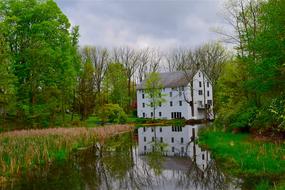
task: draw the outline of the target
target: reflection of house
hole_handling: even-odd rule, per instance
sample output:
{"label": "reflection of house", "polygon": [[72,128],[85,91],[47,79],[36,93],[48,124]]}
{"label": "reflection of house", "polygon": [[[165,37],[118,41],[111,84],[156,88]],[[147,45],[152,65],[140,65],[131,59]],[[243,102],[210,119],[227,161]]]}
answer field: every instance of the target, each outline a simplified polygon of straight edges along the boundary
{"label": "reflection of house", "polygon": [[163,150],[163,154],[166,156],[182,156],[191,157],[193,161],[195,161],[197,165],[200,169],[205,169],[210,159],[209,151],[203,151],[195,142],[196,136],[197,138],[198,130],[199,126],[193,126],[187,125],[183,127],[179,126],[150,127],[143,127],[138,129],[139,147],[139,154],[145,154],[154,150],[155,149],[154,144],[155,140],[159,142],[163,143],[167,145]]}
{"label": "reflection of house", "polygon": [[[187,72],[179,71],[178,72],[160,73],[160,82],[164,88],[160,92],[165,95],[164,98],[167,101],[158,106],[155,112],[155,118],[159,118],[170,119],[174,118],[197,119],[204,119],[206,114],[208,118],[212,118],[212,108],[213,102],[212,91],[212,87],[211,83],[206,76],[199,70],[191,75]],[[153,117],[153,108],[149,104],[149,99],[146,98],[145,89],[145,85],[147,78],[142,83],[137,86],[137,113],[138,117],[151,118]],[[192,104],[193,106],[193,111],[192,108]]]}

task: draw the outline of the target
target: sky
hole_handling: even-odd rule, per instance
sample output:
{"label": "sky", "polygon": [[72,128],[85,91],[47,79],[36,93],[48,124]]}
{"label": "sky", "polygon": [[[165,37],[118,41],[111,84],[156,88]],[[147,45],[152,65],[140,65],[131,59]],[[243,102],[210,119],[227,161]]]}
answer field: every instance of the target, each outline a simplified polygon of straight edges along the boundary
{"label": "sky", "polygon": [[224,2],[226,0],[56,0],[57,4],[69,19],[72,25],[79,25],[80,29],[80,46],[88,45],[104,47],[110,48],[123,46],[127,46],[135,48],[158,48],[164,50],[171,48],[186,47],[196,47],[210,41],[219,40],[221,37],[213,31],[216,27],[223,28],[227,27],[221,13],[222,13]]}

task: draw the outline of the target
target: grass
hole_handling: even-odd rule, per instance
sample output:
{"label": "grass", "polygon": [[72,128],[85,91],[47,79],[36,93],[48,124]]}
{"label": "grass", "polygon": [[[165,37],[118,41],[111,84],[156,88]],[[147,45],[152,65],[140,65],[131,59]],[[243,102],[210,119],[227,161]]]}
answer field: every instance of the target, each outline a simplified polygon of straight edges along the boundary
{"label": "grass", "polygon": [[[199,138],[199,144],[211,150],[213,155],[218,162],[220,166],[226,170],[230,174],[246,179],[261,178],[265,179],[269,179],[272,181],[278,181],[284,179],[285,175],[285,143],[281,143],[277,144],[270,142],[261,141],[255,140],[248,134],[235,134],[231,133],[223,132],[214,128],[215,127],[211,127],[201,131]],[[269,182],[264,181],[257,185],[255,189],[267,189]]]}
{"label": "grass", "polygon": [[14,131],[2,133],[0,135],[0,183],[23,174],[28,170],[56,161],[66,160],[71,152],[79,148],[88,146],[97,141],[104,141],[107,137],[124,132],[132,130],[131,127],[124,125],[113,125],[111,126],[92,128],[53,128],[45,129],[23,130]]}

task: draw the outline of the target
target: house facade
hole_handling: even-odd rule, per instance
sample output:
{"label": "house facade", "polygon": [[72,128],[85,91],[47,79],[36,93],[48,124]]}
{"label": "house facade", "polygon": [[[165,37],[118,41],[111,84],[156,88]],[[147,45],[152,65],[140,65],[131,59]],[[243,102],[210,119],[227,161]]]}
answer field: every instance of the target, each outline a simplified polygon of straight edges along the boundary
{"label": "house facade", "polygon": [[153,111],[153,107],[150,106],[150,99],[148,99],[145,90],[145,86],[147,78],[139,84],[137,86],[137,116],[140,118],[153,118],[154,114],[156,119],[168,119],[183,118],[188,120],[191,119],[197,120],[206,118],[211,120],[213,117],[213,93],[211,81],[208,78],[202,71],[198,70],[198,71],[191,74],[183,71],[160,73],[160,82],[162,86],[161,92],[165,101],[156,107],[155,114]]}

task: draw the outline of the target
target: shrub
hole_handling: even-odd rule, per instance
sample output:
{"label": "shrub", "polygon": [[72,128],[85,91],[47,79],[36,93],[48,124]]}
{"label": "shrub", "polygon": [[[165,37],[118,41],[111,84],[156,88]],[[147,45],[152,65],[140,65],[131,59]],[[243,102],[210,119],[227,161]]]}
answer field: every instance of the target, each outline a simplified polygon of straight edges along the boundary
{"label": "shrub", "polygon": [[98,115],[104,124],[106,122],[117,123],[125,123],[127,120],[127,116],[123,109],[117,104],[106,104],[99,110],[99,114]]}
{"label": "shrub", "polygon": [[251,125],[254,120],[256,115],[257,109],[254,105],[248,104],[241,106],[236,113],[232,114],[229,118],[230,124],[229,123],[230,128],[240,128],[247,129],[252,126]]}

